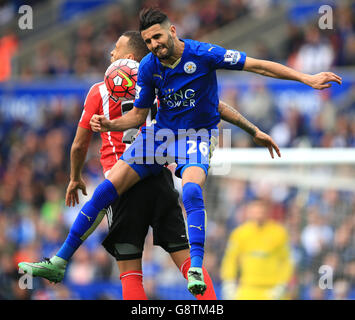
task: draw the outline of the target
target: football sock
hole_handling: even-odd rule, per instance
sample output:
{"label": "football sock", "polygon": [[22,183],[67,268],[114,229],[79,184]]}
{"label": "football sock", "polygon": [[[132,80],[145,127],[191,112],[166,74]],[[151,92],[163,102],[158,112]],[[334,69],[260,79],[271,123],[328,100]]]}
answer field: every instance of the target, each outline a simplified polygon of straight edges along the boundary
{"label": "football sock", "polygon": [[[207,271],[204,267],[202,267],[203,273],[204,281],[207,287],[205,293],[202,295],[198,295],[195,297],[199,300],[217,300],[212,281]],[[191,265],[191,259],[189,258],[185,260],[185,261],[180,268],[180,270],[183,275],[186,280],[187,278],[187,273]]]}
{"label": "football sock", "polygon": [[105,179],[95,190],[91,199],[85,203],[73,224],[65,241],[56,256],[68,261],[82,243],[87,237],[95,229],[102,218],[103,214],[99,215],[100,212],[114,201],[118,196],[117,192],[113,184],[109,180]]}
{"label": "football sock", "polygon": [[120,278],[122,285],[122,292],[123,300],[148,300],[146,294],[144,290],[143,283],[142,281],[143,277],[142,271],[136,271],[132,270],[134,271],[128,271],[120,274]]}
{"label": "football sock", "polygon": [[187,216],[187,221],[189,240],[190,245],[191,267],[202,267],[203,258],[204,254],[205,230],[205,221],[206,217],[204,204],[203,200],[202,189],[198,184],[189,182],[183,185],[182,197]]}

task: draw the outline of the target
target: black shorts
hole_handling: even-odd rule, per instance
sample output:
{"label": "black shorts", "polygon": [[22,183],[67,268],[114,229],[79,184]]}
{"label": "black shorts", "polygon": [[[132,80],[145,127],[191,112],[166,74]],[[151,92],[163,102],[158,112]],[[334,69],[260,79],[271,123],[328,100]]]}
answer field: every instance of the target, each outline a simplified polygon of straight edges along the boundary
{"label": "black shorts", "polygon": [[118,260],[125,260],[138,259],[142,257],[144,242],[150,225],[153,230],[153,243],[160,246],[169,253],[189,248],[184,219],[181,208],[178,201],[179,193],[175,190],[171,172],[168,169],[164,168],[158,175],[148,177],[139,182],[121,196],[111,206],[107,208],[107,215],[109,226],[109,233],[102,243],[106,250]]}

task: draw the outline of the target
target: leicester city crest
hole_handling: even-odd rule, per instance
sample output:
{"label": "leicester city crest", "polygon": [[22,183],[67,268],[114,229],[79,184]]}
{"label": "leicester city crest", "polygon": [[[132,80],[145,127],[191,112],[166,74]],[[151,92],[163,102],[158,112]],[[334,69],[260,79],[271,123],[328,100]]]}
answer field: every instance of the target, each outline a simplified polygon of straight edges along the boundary
{"label": "leicester city crest", "polygon": [[191,74],[195,72],[197,67],[196,68],[196,64],[194,62],[190,61],[188,62],[186,62],[184,66],[184,71],[189,74]]}

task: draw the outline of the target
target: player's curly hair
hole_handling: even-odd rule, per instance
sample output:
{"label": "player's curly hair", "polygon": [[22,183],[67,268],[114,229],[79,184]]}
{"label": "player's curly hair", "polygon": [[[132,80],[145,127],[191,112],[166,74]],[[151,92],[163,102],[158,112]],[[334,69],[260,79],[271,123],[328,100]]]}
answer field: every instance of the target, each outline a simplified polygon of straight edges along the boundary
{"label": "player's curly hair", "polygon": [[137,61],[140,62],[143,58],[143,57],[149,53],[149,50],[146,45],[139,31],[126,31],[121,35],[126,37],[129,39],[127,44],[132,50]]}
{"label": "player's curly hair", "polygon": [[167,15],[158,8],[155,8],[151,7],[149,8],[145,8],[140,11],[139,16],[139,22],[140,20],[139,27],[139,31],[142,31],[147,29],[153,25],[155,24],[159,24],[170,23],[169,19],[168,19]]}

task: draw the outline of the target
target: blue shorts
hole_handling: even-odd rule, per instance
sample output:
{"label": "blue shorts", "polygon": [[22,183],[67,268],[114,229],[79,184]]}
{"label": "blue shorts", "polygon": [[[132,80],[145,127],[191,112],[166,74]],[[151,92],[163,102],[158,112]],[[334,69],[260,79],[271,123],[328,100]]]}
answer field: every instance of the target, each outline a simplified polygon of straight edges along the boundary
{"label": "blue shorts", "polygon": [[213,129],[189,130],[179,130],[178,135],[169,129],[162,129],[153,125],[147,127],[143,127],[141,132],[133,143],[124,153],[121,158],[135,170],[142,179],[150,175],[157,175],[161,170],[163,166],[175,162],[177,166],[175,173],[177,177],[181,178],[184,170],[190,166],[199,166],[204,170],[207,177],[211,157],[218,140],[218,128]]}

